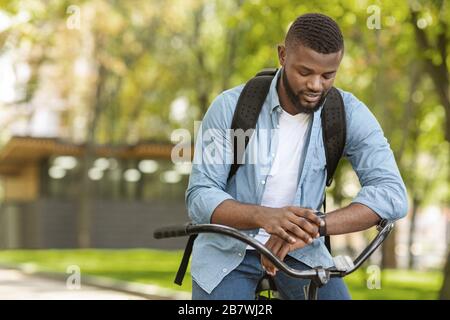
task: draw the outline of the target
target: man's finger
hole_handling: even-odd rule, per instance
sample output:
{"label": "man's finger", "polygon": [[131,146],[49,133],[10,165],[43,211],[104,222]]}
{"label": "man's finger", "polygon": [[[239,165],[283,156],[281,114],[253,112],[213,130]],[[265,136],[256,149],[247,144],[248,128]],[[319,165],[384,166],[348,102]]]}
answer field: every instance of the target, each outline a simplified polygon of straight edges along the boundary
{"label": "man's finger", "polygon": [[279,259],[283,261],[287,254],[289,253],[290,249],[289,245],[285,245],[281,247],[277,255]]}
{"label": "man's finger", "polygon": [[261,263],[263,268],[268,274],[273,275],[274,272],[276,268],[275,267],[270,260],[269,260],[264,256],[262,256],[261,259]]}
{"label": "man's finger", "polygon": [[[283,243],[282,240],[274,241],[273,240],[272,242],[270,238],[268,242],[271,241],[268,246],[266,242],[266,246],[276,257],[280,249]],[[274,267],[273,263],[265,256],[262,256],[263,259],[262,260],[264,263],[264,265],[266,268],[267,269],[271,267]]]}
{"label": "man's finger", "polygon": [[[276,256],[277,256],[279,251],[283,245],[287,243],[281,239],[275,236],[271,236],[265,245],[267,249],[268,249]],[[261,262],[262,266],[266,272],[267,273],[271,275],[275,275],[277,269],[275,266],[266,256],[262,255],[261,258]]]}
{"label": "man's finger", "polygon": [[292,244],[296,242],[296,239],[292,236],[287,233],[284,229],[280,227],[277,231],[276,235],[277,235],[284,240],[289,243],[293,243]]}
{"label": "man's finger", "polygon": [[299,222],[302,226],[298,226],[297,224],[293,223],[291,223],[288,227],[289,231],[293,234],[298,238],[306,242],[307,243],[312,243],[312,239],[317,234],[317,230],[310,233],[307,230],[306,231],[303,226],[308,225],[308,226],[304,227],[307,229],[313,229],[313,228],[309,226],[310,225],[305,219],[301,218],[299,218],[306,222]]}
{"label": "man's finger", "polygon": [[308,235],[312,237],[313,238],[315,238],[319,231],[319,226],[305,218],[299,217],[296,216],[296,222],[299,227],[303,230],[308,233]]}
{"label": "man's finger", "polygon": [[322,221],[322,219],[316,215],[314,210],[310,209],[292,206],[288,208],[298,216],[301,217],[305,218],[309,220],[319,226],[321,225]]}

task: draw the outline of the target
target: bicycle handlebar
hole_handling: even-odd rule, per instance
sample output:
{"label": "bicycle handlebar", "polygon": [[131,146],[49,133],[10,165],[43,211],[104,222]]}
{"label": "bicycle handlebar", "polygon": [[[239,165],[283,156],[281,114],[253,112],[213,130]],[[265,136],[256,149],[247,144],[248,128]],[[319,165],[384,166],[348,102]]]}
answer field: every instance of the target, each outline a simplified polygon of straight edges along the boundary
{"label": "bicycle handlebar", "polygon": [[381,244],[387,237],[394,226],[394,223],[387,220],[381,220],[377,227],[378,234],[353,262],[353,268],[344,271],[334,268],[325,269],[322,267],[318,267],[307,270],[300,271],[292,268],[278,258],[260,242],[234,228],[228,226],[216,224],[194,224],[188,223],[183,225],[169,226],[160,228],[154,231],[154,238],[159,239],[166,238],[187,236],[202,233],[217,233],[232,237],[245,243],[253,247],[261,254],[268,258],[275,266],[288,275],[294,277],[315,280],[319,279],[323,285],[332,277],[343,277],[352,273],[362,265]]}

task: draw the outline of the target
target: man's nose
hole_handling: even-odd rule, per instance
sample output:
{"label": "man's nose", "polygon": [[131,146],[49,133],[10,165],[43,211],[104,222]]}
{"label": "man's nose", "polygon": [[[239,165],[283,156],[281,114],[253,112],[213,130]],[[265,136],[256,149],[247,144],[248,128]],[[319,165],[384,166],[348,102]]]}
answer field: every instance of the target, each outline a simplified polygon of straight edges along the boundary
{"label": "man's nose", "polygon": [[322,84],[321,82],[320,75],[316,75],[318,76],[313,76],[308,79],[307,86],[308,90],[314,92],[321,92],[322,90]]}

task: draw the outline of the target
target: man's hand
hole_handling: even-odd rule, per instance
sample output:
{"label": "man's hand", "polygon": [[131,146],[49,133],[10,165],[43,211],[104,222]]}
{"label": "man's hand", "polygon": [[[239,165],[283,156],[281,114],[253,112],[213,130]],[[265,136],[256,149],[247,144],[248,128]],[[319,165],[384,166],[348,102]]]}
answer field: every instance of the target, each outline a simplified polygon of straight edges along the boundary
{"label": "man's hand", "polygon": [[287,242],[293,244],[299,241],[306,244],[311,243],[313,239],[319,237],[319,227],[322,221],[313,211],[315,210],[291,206],[280,208],[275,208],[263,207],[266,209],[258,216],[258,223],[268,234],[275,235]]}
{"label": "man's hand", "polygon": [[[310,244],[305,242],[301,239],[295,239],[298,240],[294,243],[289,243],[278,237],[279,236],[272,235],[266,243],[265,245],[267,249],[268,249],[276,256],[283,261],[287,254],[292,251],[302,248]],[[272,263],[269,259],[262,255],[261,258],[261,263],[263,267],[269,275],[274,276],[278,270]]]}

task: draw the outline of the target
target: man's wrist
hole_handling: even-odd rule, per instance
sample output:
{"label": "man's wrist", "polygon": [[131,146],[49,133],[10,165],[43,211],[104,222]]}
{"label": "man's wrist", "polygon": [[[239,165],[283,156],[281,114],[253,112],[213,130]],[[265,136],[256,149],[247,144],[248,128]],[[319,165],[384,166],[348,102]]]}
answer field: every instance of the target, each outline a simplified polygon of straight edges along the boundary
{"label": "man's wrist", "polygon": [[263,206],[261,206],[255,205],[255,210],[253,213],[252,217],[253,219],[252,224],[257,228],[262,228],[263,226],[263,220],[265,216],[265,211],[267,208]]}

